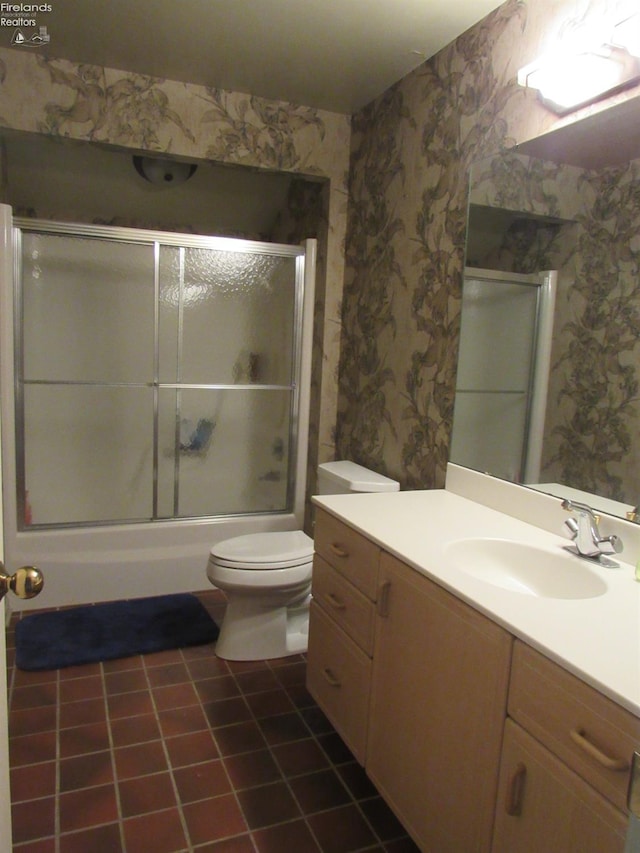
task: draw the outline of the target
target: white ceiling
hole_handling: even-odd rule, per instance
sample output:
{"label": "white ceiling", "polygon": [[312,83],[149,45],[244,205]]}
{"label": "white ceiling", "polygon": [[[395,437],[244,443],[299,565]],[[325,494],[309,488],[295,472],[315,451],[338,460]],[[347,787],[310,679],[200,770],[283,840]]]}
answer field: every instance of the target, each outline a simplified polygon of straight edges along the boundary
{"label": "white ceiling", "polygon": [[244,92],[349,114],[359,109],[501,4],[494,0],[51,0],[52,12],[37,14],[37,26],[46,26],[51,42],[37,50],[53,57]]}

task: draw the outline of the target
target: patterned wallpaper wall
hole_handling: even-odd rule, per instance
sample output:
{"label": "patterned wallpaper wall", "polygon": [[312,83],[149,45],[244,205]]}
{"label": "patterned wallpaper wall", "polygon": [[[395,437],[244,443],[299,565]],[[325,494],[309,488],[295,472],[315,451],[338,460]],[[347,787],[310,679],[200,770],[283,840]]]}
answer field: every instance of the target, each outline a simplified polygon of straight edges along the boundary
{"label": "patterned wallpaper wall", "polygon": [[[0,128],[113,145],[139,152],[164,152],[193,160],[206,159],[233,165],[294,173],[315,178],[326,184],[321,192],[313,194],[314,213],[319,197],[322,205],[318,268],[310,446],[310,469],[314,471],[316,460],[334,459],[334,436],[337,406],[337,374],[347,206],[347,180],[350,134],[350,117],[316,109],[237,93],[59,60],[48,60],[24,49],[0,49]],[[299,191],[303,184],[292,186],[290,221],[280,223],[281,233],[300,237],[302,221],[310,214]]]}
{"label": "patterned wallpaper wall", "polygon": [[613,9],[614,3],[597,0],[510,0],[354,117],[351,162],[349,224],[344,298],[337,452],[398,479],[404,488],[443,486],[449,452],[460,320],[468,177],[471,163],[512,144],[534,137],[558,121],[515,82],[518,69],[543,53],[573,23]]}

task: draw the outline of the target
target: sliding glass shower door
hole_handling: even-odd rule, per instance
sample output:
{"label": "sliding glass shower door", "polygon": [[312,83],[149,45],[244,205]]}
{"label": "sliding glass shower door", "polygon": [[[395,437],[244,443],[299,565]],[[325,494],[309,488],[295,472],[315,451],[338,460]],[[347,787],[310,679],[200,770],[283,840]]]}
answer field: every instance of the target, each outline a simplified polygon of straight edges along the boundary
{"label": "sliding glass shower door", "polygon": [[106,228],[87,228],[21,221],[17,234],[20,265],[16,298],[16,417],[18,502],[24,528],[289,511],[293,498],[301,361],[301,334],[305,254],[303,248],[234,240]]}

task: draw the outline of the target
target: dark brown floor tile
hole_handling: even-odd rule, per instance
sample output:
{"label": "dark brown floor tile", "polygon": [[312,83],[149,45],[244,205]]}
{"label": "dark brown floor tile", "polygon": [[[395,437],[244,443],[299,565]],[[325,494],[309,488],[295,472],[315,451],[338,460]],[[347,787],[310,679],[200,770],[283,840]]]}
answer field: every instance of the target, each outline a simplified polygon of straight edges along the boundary
{"label": "dark brown floor tile", "polygon": [[112,823],[85,830],[60,836],[60,853],[88,853],[92,851],[96,853],[122,853],[122,847],[119,823]]}
{"label": "dark brown floor tile", "polygon": [[275,746],[271,749],[284,775],[290,777],[325,769],[329,767],[329,762],[325,753],[312,737],[307,739]]}
{"label": "dark brown floor tile", "polygon": [[106,720],[106,711],[104,697],[71,702],[60,705],[60,728],[68,728],[85,724],[101,722]]}
{"label": "dark brown floor tile", "polygon": [[206,672],[199,672],[198,676],[205,677],[221,674],[228,674],[229,670],[226,661],[215,656],[215,643],[196,646],[188,647],[181,650],[183,659],[190,665],[192,662],[208,660],[213,670],[207,674]]}
{"label": "dark brown floor tile", "polygon": [[345,853],[376,844],[377,840],[357,808],[353,805],[348,805],[309,816],[307,820],[324,853]]}
{"label": "dark brown floor tile", "polygon": [[127,850],[133,853],[151,851],[155,853],[174,853],[188,849],[178,812],[173,809],[126,819],[123,823],[125,839]]}
{"label": "dark brown floor tile", "polygon": [[321,746],[327,754],[331,762],[337,765],[343,763],[354,761],[353,755],[336,732],[331,733],[319,735],[317,739]]}
{"label": "dark brown floor tile", "polygon": [[285,688],[295,707],[301,709],[315,706],[315,701],[304,684],[295,684]]}
{"label": "dark brown floor tile", "polygon": [[55,835],[55,797],[47,797],[38,800],[12,804],[12,834],[14,844]]}
{"label": "dark brown floor tile", "polygon": [[248,829],[247,825],[234,796],[230,794],[185,805],[183,810],[192,844],[196,845],[231,837],[246,833]]}
{"label": "dark brown floor tile", "polygon": [[251,714],[247,705],[242,697],[228,699],[212,702],[207,702],[203,704],[204,713],[209,723],[212,728],[229,725],[235,723],[251,720]]}
{"label": "dark brown floor tile", "polygon": [[212,702],[239,696],[240,692],[235,680],[231,675],[224,675],[216,677],[201,680],[196,683],[196,689],[202,702]]}
{"label": "dark brown floor tile", "polygon": [[377,790],[360,765],[356,761],[349,763],[340,765],[336,768],[339,775],[351,793],[356,800],[379,796]]}
{"label": "dark brown floor tile", "polygon": [[130,670],[113,672],[105,675],[105,683],[107,695],[112,695],[120,693],[132,692],[147,689],[149,686],[144,668],[137,668]]}
{"label": "dark brown floor tile", "polygon": [[245,661],[237,661],[227,660],[226,662],[229,670],[234,674],[259,670],[269,670],[269,664],[265,660]]}
{"label": "dark brown floor tile", "polygon": [[102,785],[113,782],[113,771],[110,751],[95,753],[65,759],[60,762],[60,791],[65,792],[93,786]]}
{"label": "dark brown floor tile", "polygon": [[183,650],[183,655],[192,678],[199,681],[230,674],[225,662],[219,658],[211,656],[204,656],[200,654],[196,657],[192,656],[192,650]]}
{"label": "dark brown floor tile", "polygon": [[97,662],[67,667],[60,669],[59,673],[61,681],[65,681],[71,679],[75,679],[79,678],[84,679],[90,676],[102,676],[101,662]]}
{"label": "dark brown floor tile", "polygon": [[301,820],[295,821],[256,831],[253,835],[259,853],[282,853],[282,851],[295,851],[295,853],[319,853],[320,850],[305,822]]}
{"label": "dark brown floor tile", "polygon": [[64,833],[92,827],[101,824],[117,821],[118,813],[115,789],[114,785],[105,785],[61,794],[59,800],[60,822],[60,831]]}
{"label": "dark brown floor tile", "polygon": [[218,760],[204,762],[180,769],[174,770],[173,774],[181,802],[188,803],[224,794],[230,793],[232,789],[222,761]]}
{"label": "dark brown floor tile", "polygon": [[171,685],[190,681],[190,675],[187,669],[186,664],[181,661],[179,662],[161,666],[147,667],[147,675],[150,684],[154,687]]}
{"label": "dark brown floor tile", "polygon": [[191,682],[187,682],[174,685],[159,687],[154,687],[152,691],[154,701],[158,710],[164,710],[195,705],[199,703],[199,699],[194,686]]}
{"label": "dark brown floor tile", "polygon": [[16,767],[10,770],[10,785],[12,802],[16,803],[27,800],[32,800],[52,796],[56,793],[56,761],[51,761],[45,763],[23,767]]}
{"label": "dark brown floor tile", "polygon": [[270,752],[265,749],[252,752],[229,756],[224,758],[224,764],[235,788],[240,789],[254,787],[281,780],[282,775]]}
{"label": "dark brown floor tile", "polygon": [[46,705],[38,708],[32,708],[21,710],[12,710],[9,715],[9,732],[11,737],[34,733],[47,731],[55,729],[57,724],[57,710],[56,705]]}
{"label": "dark brown floor tile", "polygon": [[59,688],[60,692],[60,703],[83,701],[90,699],[102,698],[104,694],[103,687],[103,683],[101,675],[94,675],[84,678],[77,678],[69,680],[61,680]]}
{"label": "dark brown floor tile", "polygon": [[[197,853],[255,853],[255,848],[249,834],[245,834],[236,837],[206,844],[197,848]],[[296,851],[296,853],[303,853],[303,851]]]}
{"label": "dark brown floor tile", "polygon": [[28,671],[16,669],[13,682],[13,687],[15,688],[50,682],[56,683],[58,679],[58,670],[34,671]]}
{"label": "dark brown floor tile", "polygon": [[264,717],[277,715],[294,711],[294,706],[289,697],[283,689],[279,687],[278,689],[259,692],[250,694],[246,696],[246,701],[255,717],[259,719]]}
{"label": "dark brown floor tile", "polygon": [[215,729],[215,738],[222,755],[226,756],[245,752],[249,752],[265,748],[266,744],[265,740],[257,724],[253,722],[244,722]]}
{"label": "dark brown floor tile", "polygon": [[42,732],[11,738],[9,746],[10,756],[10,766],[14,767],[29,764],[39,763],[56,759],[56,734],[54,730],[48,732]]}
{"label": "dark brown floor tile", "polygon": [[11,706],[12,710],[22,710],[26,709],[39,708],[46,705],[54,705],[58,702],[57,695],[57,683],[52,681],[23,687],[16,688],[12,691]]}
{"label": "dark brown floor tile", "polygon": [[275,783],[254,788],[250,788],[237,792],[238,798],[250,829],[255,829],[272,825],[300,817],[300,811],[286,784],[282,782]]}
{"label": "dark brown floor tile", "polygon": [[162,736],[166,738],[208,729],[208,723],[203,710],[199,705],[193,705],[184,707],[159,711],[158,714]]}
{"label": "dark brown floor tile", "polygon": [[101,752],[109,749],[109,734],[106,722],[99,722],[61,730],[59,734],[60,748],[60,757],[64,758],[94,752]]}
{"label": "dark brown floor tile", "polygon": [[183,660],[180,649],[168,649],[162,651],[151,653],[144,656],[144,663],[147,668],[151,667],[164,666],[172,664],[182,664]]}
{"label": "dark brown floor tile", "polygon": [[219,758],[219,752],[211,733],[207,730],[165,739],[165,744],[173,767],[181,767]]}
{"label": "dark brown floor tile", "polygon": [[402,837],[406,835],[406,830],[391,810],[380,796],[366,800],[360,803],[360,807],[379,838],[383,841],[393,840]]}
{"label": "dark brown floor tile", "polygon": [[261,730],[268,744],[272,746],[296,740],[305,739],[309,737],[310,733],[299,714],[294,712],[288,714],[284,714],[263,718],[258,721]]}
{"label": "dark brown floor tile", "polygon": [[149,690],[144,690],[110,696],[107,699],[109,716],[112,720],[119,718],[137,716],[144,714],[154,714],[154,706]]}
{"label": "dark brown floor tile", "polygon": [[341,783],[339,778],[331,768],[321,771],[289,779],[289,783],[302,811],[306,815],[342,805],[352,801],[346,789]]}
{"label": "dark brown floor tile", "polygon": [[40,839],[13,846],[14,853],[56,853],[56,837],[50,837],[48,838]]}
{"label": "dark brown floor tile", "polygon": [[160,730],[154,714],[144,715],[113,720],[111,723],[111,729],[114,746],[117,747],[126,746],[153,740],[160,739]]}
{"label": "dark brown floor tile", "polygon": [[313,706],[300,709],[300,713],[306,724],[313,733],[317,735],[331,733],[334,731],[330,722],[318,706]]}
{"label": "dark brown floor tile", "polygon": [[114,749],[117,778],[122,780],[164,771],[168,768],[165,752],[161,740],[155,740],[131,746]]}
{"label": "dark brown floor tile", "polygon": [[141,670],[143,667],[143,658],[139,655],[111,660],[102,662],[102,667],[105,674],[109,674],[113,673],[138,669]]}
{"label": "dark brown floor tile", "polygon": [[243,694],[247,694],[280,688],[282,687],[271,669],[265,668],[246,672],[238,672],[234,674]]}
{"label": "dark brown floor tile", "polygon": [[274,667],[273,671],[277,679],[284,687],[289,687],[296,685],[304,685],[306,682],[306,662],[302,661],[292,663],[285,663],[281,666]]}
{"label": "dark brown floor tile", "polygon": [[143,814],[176,807],[176,799],[170,774],[166,772],[122,781],[118,783],[122,813],[124,818],[132,817]]}

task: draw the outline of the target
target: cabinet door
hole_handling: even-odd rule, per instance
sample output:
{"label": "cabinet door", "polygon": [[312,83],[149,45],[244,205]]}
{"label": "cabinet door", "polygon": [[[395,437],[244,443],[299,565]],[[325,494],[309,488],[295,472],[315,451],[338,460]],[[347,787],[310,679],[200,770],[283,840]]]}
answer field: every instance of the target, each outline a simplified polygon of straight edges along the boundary
{"label": "cabinet door", "polygon": [[493,848],[493,853],[548,853],[552,850],[556,853],[622,853],[625,842],[625,817],[618,810],[515,723],[507,719],[499,787]]}
{"label": "cabinet door", "polygon": [[512,641],[505,631],[409,567],[385,553],[381,559],[381,587],[375,640],[369,737],[366,766],[369,775],[423,851],[461,853],[486,851],[490,848]]}

